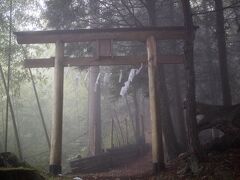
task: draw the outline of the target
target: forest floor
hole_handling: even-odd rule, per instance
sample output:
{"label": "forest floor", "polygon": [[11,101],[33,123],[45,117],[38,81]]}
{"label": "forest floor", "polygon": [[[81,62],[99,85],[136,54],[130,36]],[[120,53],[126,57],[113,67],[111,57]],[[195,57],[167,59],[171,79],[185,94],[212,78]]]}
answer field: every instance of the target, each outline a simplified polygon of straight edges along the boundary
{"label": "forest floor", "polygon": [[[72,174],[66,175],[59,177],[50,177],[46,175],[40,176],[38,172],[34,169],[22,168],[0,168],[0,179],[3,180],[7,178],[9,180],[14,179],[25,179],[23,180],[32,179],[41,180],[45,179],[58,180],[68,180],[72,179],[79,180],[159,180],[157,179],[166,180],[193,180],[197,179],[204,180],[240,180],[240,147],[238,148],[231,148],[224,151],[213,151],[207,154],[205,160],[197,164],[196,161],[192,161],[192,156],[187,156],[181,155],[176,159],[168,163],[165,170],[161,171],[160,175],[157,177],[152,176],[152,171],[151,154],[150,152],[144,156],[122,167],[110,170],[111,171],[106,172],[91,174]],[[189,167],[191,168],[184,168]]]}
{"label": "forest floor", "polygon": [[240,179],[240,148],[233,148],[222,152],[214,152],[208,153],[206,158],[204,162],[199,163],[198,168],[200,169],[194,174],[188,170],[183,173],[179,173],[184,169],[184,163],[181,157],[178,158],[173,161],[169,162],[165,170],[162,171],[158,178],[151,175],[152,170],[151,159],[151,153],[149,153],[143,157],[138,159],[138,160],[128,164],[126,166],[106,172],[94,174],[78,174],[70,175],[63,177],[59,177],[55,179],[70,179],[89,180],[93,180],[97,179],[102,180],[152,180],[159,179],[168,180],[189,179],[187,180],[195,179],[208,180],[206,179],[221,180],[232,180]]}

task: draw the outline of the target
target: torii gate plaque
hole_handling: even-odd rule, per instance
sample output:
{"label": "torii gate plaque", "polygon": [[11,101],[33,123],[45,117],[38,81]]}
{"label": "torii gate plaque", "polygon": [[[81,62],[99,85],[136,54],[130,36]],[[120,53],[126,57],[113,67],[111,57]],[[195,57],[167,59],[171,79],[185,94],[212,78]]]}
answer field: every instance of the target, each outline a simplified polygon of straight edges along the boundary
{"label": "torii gate plaque", "polygon": [[[50,160],[49,170],[51,174],[56,175],[61,173],[62,136],[62,128],[63,96],[63,82],[64,66],[97,66],[120,65],[134,65],[142,63],[148,64],[149,90],[150,114],[152,130],[152,159],[154,170],[156,171],[164,165],[164,157],[162,141],[162,133],[161,122],[159,112],[159,99],[157,93],[159,93],[158,70],[158,64],[178,64],[183,63],[184,57],[183,55],[157,55],[157,49],[156,40],[185,39],[185,28],[181,26],[175,26],[173,27],[158,27],[136,28],[104,29],[87,29],[60,31],[56,30],[50,31],[18,32],[13,33],[17,36],[17,43],[23,44],[55,43],[56,47],[55,54],[55,58],[37,59],[29,59],[25,60],[25,67],[29,68],[54,67],[54,80],[53,103],[52,126],[51,137]],[[68,43],[90,41],[97,41],[99,45],[98,47],[105,46],[106,41],[141,41],[146,42],[148,57],[110,56],[101,55],[101,50],[97,57],[92,57],[72,58],[64,56],[64,43]]]}

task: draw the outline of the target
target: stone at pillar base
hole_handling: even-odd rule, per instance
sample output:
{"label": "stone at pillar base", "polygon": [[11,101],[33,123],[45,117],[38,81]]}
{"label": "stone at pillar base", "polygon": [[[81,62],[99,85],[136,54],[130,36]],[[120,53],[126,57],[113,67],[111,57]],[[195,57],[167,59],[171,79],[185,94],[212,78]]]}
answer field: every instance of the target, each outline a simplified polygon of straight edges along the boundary
{"label": "stone at pillar base", "polygon": [[62,168],[61,170],[61,165],[50,165],[49,168],[49,172],[50,174],[55,176],[59,174],[61,174]]}

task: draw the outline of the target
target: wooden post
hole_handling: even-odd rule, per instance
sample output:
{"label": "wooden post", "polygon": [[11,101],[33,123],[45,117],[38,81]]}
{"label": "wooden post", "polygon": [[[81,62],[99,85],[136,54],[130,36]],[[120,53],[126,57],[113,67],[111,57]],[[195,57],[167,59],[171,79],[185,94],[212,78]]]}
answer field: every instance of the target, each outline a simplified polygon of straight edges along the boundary
{"label": "wooden post", "polygon": [[151,35],[147,40],[148,65],[149,90],[150,113],[152,132],[152,154],[153,170],[155,174],[159,173],[160,169],[164,167],[164,154],[163,149],[162,134],[162,130],[160,117],[159,110],[160,106],[158,94],[159,94],[158,74],[157,53],[157,47],[155,38]]}
{"label": "wooden post", "polygon": [[56,175],[60,174],[61,172],[61,164],[62,144],[62,128],[63,108],[63,79],[64,69],[63,65],[64,53],[64,45],[61,41],[57,41],[56,44],[56,51],[55,49],[56,56],[55,60],[54,77],[53,99],[52,125],[51,138],[50,159],[50,165],[49,170],[51,174]]}

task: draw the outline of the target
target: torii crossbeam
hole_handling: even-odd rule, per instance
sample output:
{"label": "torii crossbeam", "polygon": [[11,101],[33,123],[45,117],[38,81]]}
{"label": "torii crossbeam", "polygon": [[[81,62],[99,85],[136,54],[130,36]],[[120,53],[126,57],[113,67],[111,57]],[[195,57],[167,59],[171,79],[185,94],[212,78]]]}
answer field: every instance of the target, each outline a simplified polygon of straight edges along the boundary
{"label": "torii crossbeam", "polygon": [[[158,169],[162,166],[164,166],[164,157],[162,141],[162,134],[161,121],[159,113],[159,98],[157,98],[159,92],[158,69],[159,64],[178,64],[183,63],[184,57],[183,55],[157,55],[157,40],[170,40],[185,39],[186,36],[184,27],[180,26],[173,27],[161,27],[129,28],[107,29],[96,29],[64,30],[20,32],[13,33],[17,36],[17,42],[20,44],[30,44],[55,43],[56,47],[55,53],[55,57],[42,59],[29,59],[25,60],[25,67],[31,68],[54,67],[54,81],[53,108],[50,155],[50,165],[49,169],[51,174],[56,175],[61,173],[62,134],[63,93],[63,82],[64,66],[98,66],[121,65],[134,65],[143,63],[148,64],[149,92],[150,114],[152,128],[152,161],[155,169]],[[148,57],[118,56],[112,56],[111,51],[111,41],[141,41],[146,42]],[[96,57],[92,57],[72,58],[64,56],[64,43],[85,42],[87,41],[94,41],[98,42],[98,52]]]}

